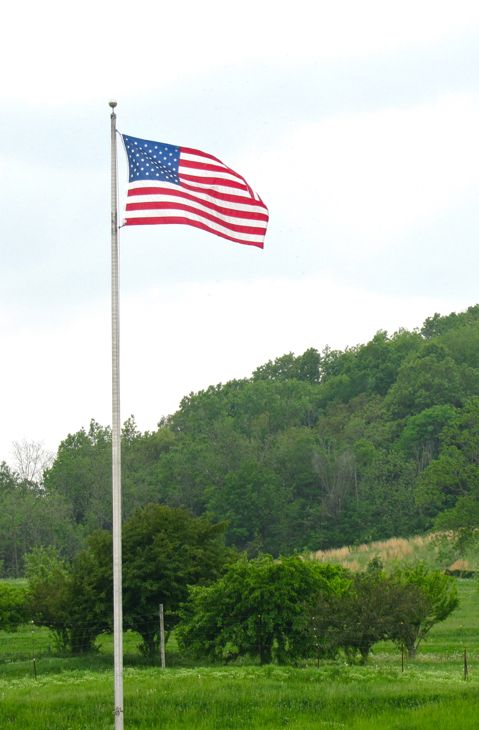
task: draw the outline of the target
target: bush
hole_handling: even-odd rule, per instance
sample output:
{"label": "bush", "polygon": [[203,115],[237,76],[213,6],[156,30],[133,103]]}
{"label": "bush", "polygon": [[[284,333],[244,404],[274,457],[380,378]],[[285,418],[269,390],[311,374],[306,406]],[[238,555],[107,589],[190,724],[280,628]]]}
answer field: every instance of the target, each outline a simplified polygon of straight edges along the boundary
{"label": "bush", "polygon": [[29,614],[26,597],[26,587],[20,584],[7,582],[0,582],[0,630],[15,631],[19,625],[29,620]]}
{"label": "bush", "polygon": [[181,623],[178,629],[178,640],[180,647],[199,657],[204,656],[221,660],[231,660],[243,655],[258,658],[262,664],[273,661],[286,662],[310,654],[311,649],[306,628],[305,604],[320,591],[331,592],[344,581],[345,573],[343,568],[302,560],[298,556],[276,560],[266,555],[250,561],[244,557],[232,565],[223,577],[211,586],[191,588],[188,603],[184,606]]}
{"label": "bush", "polygon": [[438,570],[431,570],[421,562],[411,566],[397,568],[392,577],[410,594],[415,593],[417,598],[414,604],[414,610],[410,609],[408,620],[397,621],[389,637],[407,649],[409,657],[414,658],[419,645],[425,638],[434,625],[445,620],[458,605],[457,587],[455,579]]}

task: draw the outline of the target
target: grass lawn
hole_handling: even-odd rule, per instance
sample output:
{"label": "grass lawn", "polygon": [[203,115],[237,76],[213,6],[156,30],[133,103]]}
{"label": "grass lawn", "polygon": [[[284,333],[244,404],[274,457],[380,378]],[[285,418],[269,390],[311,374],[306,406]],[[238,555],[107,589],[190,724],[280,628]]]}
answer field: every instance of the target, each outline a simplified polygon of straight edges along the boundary
{"label": "grass lawn", "polygon": [[[467,730],[479,727],[479,659],[478,586],[475,580],[460,580],[459,585],[461,603],[459,609],[445,622],[434,628],[414,662],[407,662],[402,673],[400,653],[391,644],[376,645],[369,665],[365,667],[348,666],[341,661],[324,663],[319,667],[239,666],[181,666],[181,659],[172,645],[169,650],[167,671],[147,664],[135,649],[139,638],[129,633],[125,635],[125,728],[151,729],[244,730],[289,728],[293,730],[333,728],[412,730]],[[27,627],[16,635],[0,633],[0,729],[6,730],[100,730],[113,728],[113,688],[111,638],[104,637],[99,654],[81,658],[59,657],[53,654],[48,632]],[[468,652],[470,674],[466,682],[463,677],[464,647]],[[33,675],[33,654],[37,657],[37,679]]]}

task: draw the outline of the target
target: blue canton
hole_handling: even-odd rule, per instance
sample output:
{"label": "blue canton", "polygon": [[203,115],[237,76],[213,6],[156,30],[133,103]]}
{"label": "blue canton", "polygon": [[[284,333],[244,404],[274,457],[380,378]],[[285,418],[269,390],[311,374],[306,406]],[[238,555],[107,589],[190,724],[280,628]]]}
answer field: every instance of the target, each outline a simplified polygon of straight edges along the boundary
{"label": "blue canton", "polygon": [[145,140],[129,136],[123,135],[129,163],[129,181],[134,182],[140,180],[154,180],[180,184],[178,171],[179,165],[180,147],[162,143]]}

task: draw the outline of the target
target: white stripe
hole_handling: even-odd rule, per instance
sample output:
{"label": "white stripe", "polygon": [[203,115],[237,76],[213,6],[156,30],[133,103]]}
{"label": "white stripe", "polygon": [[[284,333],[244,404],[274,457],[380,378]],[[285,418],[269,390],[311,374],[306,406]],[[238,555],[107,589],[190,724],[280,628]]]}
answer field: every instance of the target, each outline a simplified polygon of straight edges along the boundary
{"label": "white stripe", "polygon": [[[252,241],[262,242],[265,234],[255,233],[257,234],[251,234],[235,231],[213,222],[198,215],[186,211],[156,210],[145,210],[141,211],[126,211],[125,216],[126,221],[144,218],[182,217],[187,219],[205,224],[214,230],[245,241],[254,242]],[[266,233],[266,226],[264,230]]]}
{"label": "white stripe", "polygon": [[221,168],[232,175],[237,179],[247,184],[243,177],[229,166],[218,160],[213,159],[199,155],[188,154],[181,152],[179,160],[180,166],[183,161],[198,163]]}
{"label": "white stripe", "polygon": [[[218,211],[211,209],[206,206],[202,205],[201,201],[206,198],[203,194],[201,198],[199,193],[196,197],[200,200],[196,201],[190,200],[179,195],[162,195],[160,191],[158,194],[139,195],[129,196],[127,200],[127,204],[132,203],[175,202],[181,203],[185,205],[200,207],[213,215],[221,216],[225,215]],[[215,201],[215,204],[220,205],[224,208],[244,213],[259,213],[267,216],[267,211],[256,206],[244,204],[231,203]],[[179,186],[172,186],[177,188]]]}
{"label": "white stripe", "polygon": [[188,175],[200,178],[205,177],[212,177],[219,178],[223,180],[230,180],[240,185],[246,190],[247,186],[242,179],[232,174],[228,170],[216,171],[194,168],[190,168],[180,164],[179,169],[179,175]]}
{"label": "white stripe", "polygon": [[[174,183],[159,181],[153,180],[141,180],[130,183],[128,187],[131,190],[142,188],[142,187],[153,188],[157,187],[160,195],[162,189],[168,188],[177,191],[180,186]],[[240,204],[234,202],[221,200],[214,196],[202,191],[190,191],[184,188],[186,192],[199,198],[205,200],[228,207],[233,207],[237,208]],[[242,190],[232,191],[232,189],[208,185],[210,186],[202,186],[206,190],[210,189],[216,192],[222,192],[228,194],[234,194],[251,201],[252,198]],[[267,210],[263,203],[258,206],[253,206],[252,209],[261,212],[261,210]]]}
{"label": "white stripe", "polygon": [[180,149],[180,162],[182,159],[189,161],[205,163],[215,165],[220,165],[226,168],[227,166],[222,162],[216,159],[211,159],[211,157],[205,156],[200,153],[196,154],[192,153],[187,153]]}

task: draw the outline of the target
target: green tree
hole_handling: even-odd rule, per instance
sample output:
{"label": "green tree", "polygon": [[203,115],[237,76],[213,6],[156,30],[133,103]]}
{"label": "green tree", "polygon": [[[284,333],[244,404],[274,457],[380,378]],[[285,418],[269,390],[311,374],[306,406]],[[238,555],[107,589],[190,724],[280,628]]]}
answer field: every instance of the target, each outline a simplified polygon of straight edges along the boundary
{"label": "green tree", "polygon": [[418,414],[409,417],[399,438],[398,445],[408,458],[413,458],[417,465],[418,470],[422,470],[432,459],[437,458],[440,448],[440,436],[445,426],[452,421],[455,415],[455,409],[449,405],[437,405],[427,409]]}
{"label": "green tree", "polygon": [[437,313],[426,319],[421,329],[421,333],[427,340],[444,334],[452,330],[466,326],[477,326],[479,319],[479,305],[473,305],[464,312],[458,314],[454,312],[447,315],[441,315]]}
{"label": "green tree", "polygon": [[[416,501],[418,506],[430,520],[446,510],[453,510],[458,500],[478,493],[479,485],[479,399],[475,397],[467,400],[462,408],[457,410],[441,431],[439,455],[426,468],[421,474],[416,485]],[[456,517],[465,513],[461,510],[457,511]]]}
{"label": "green tree", "polygon": [[309,633],[315,638],[318,655],[333,655],[341,648],[351,664],[359,660],[363,664],[367,662],[372,646],[379,641],[389,638],[392,628],[398,597],[398,584],[385,576],[380,564],[372,562],[366,571],[352,575],[348,583],[344,584],[340,590],[320,595],[309,610]]}
{"label": "green tree", "polygon": [[10,470],[6,464],[1,464],[0,469],[0,561],[5,575],[18,578],[24,574],[24,555],[36,547],[52,545],[58,548],[64,556],[70,557],[77,549],[80,538],[71,519],[71,513],[68,505],[60,495],[51,495],[33,483],[20,480],[17,474]]}
{"label": "green tree", "polygon": [[297,357],[290,353],[277,358],[273,361],[269,361],[255,370],[253,374],[253,380],[289,380],[294,379],[308,381],[314,383],[318,383],[320,379],[321,369],[321,357],[316,349],[310,348],[301,355]]}
{"label": "green tree", "polygon": [[222,488],[212,487],[206,490],[208,512],[218,519],[223,519],[228,523],[227,537],[230,544],[240,549],[255,553],[266,550],[277,551],[281,543],[280,530],[282,514],[285,507],[285,503],[277,477],[271,470],[259,463],[245,461],[237,470],[226,474]]}
{"label": "green tree", "polygon": [[[157,652],[159,645],[159,631],[158,612],[160,602],[165,606],[166,627],[169,632],[177,624],[179,606],[187,598],[188,585],[203,584],[217,578],[230,554],[224,547],[224,524],[214,524],[203,518],[196,518],[184,510],[153,504],[138,509],[123,525],[123,605],[124,627],[138,632],[143,637],[142,650],[151,657]],[[112,605],[112,542],[110,533],[100,530],[89,538],[87,548],[80,553],[73,567],[73,589],[72,608],[74,617],[84,615],[83,623],[90,630],[99,632],[111,625]]]}
{"label": "green tree", "polygon": [[198,657],[207,656],[215,659],[230,660],[240,656],[249,656],[258,659],[263,664],[273,661],[284,662],[307,654],[311,649],[306,639],[304,605],[319,591],[333,590],[332,586],[343,579],[344,571],[338,566],[324,565],[294,557],[275,560],[270,556],[264,555],[249,561],[244,557],[232,565],[222,578],[210,586],[191,588],[189,600],[183,610],[182,621],[178,629],[178,639],[181,647]]}
{"label": "green tree", "polygon": [[399,583],[406,587],[412,587],[418,590],[422,596],[422,600],[417,601],[415,608],[416,612],[408,621],[397,622],[390,638],[405,646],[411,659],[415,657],[420,644],[426,637],[434,625],[445,620],[458,605],[457,587],[455,579],[437,570],[430,569],[421,562],[411,566],[398,567],[393,574],[393,578]]}
{"label": "green tree", "polygon": [[100,528],[107,528],[111,526],[111,436],[110,429],[103,427],[92,419],[88,430],[82,429],[76,433],[68,435],[59,446],[57,455],[50,469],[45,472],[44,481],[46,492],[60,495],[71,505],[73,519],[76,524],[86,525],[89,531]]}
{"label": "green tree", "polygon": [[34,622],[39,625],[48,627],[51,631],[58,648],[66,651],[70,649],[70,639],[71,577],[66,563],[60,558],[57,549],[51,548],[37,548],[31,551],[26,557],[26,573],[28,580],[28,589],[27,600],[30,614]]}
{"label": "green tree", "polygon": [[345,515],[351,536],[357,540],[368,541],[392,537],[396,535],[413,534],[422,528],[421,517],[414,500],[414,490],[416,471],[414,463],[405,459],[403,455],[395,450],[373,449],[367,442],[358,443],[356,451],[359,459],[365,459],[358,469],[358,490],[357,499],[352,500]]}
{"label": "green tree", "polygon": [[22,585],[1,582],[0,585],[0,630],[9,631],[16,631],[19,625],[23,624],[29,619],[29,615],[26,597],[26,587]]}
{"label": "green tree", "polygon": [[420,412],[435,405],[449,404],[456,407],[461,406],[468,392],[467,388],[469,371],[457,364],[450,355],[445,347],[436,342],[429,342],[418,353],[409,357],[401,366],[396,380],[389,390],[386,401],[392,415],[396,418],[401,419]]}

